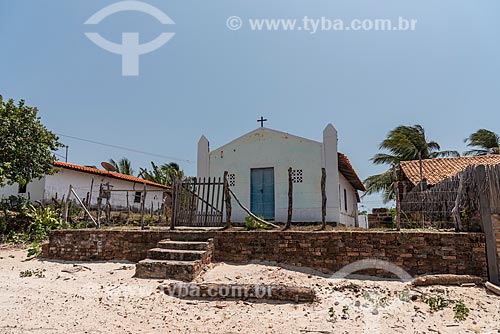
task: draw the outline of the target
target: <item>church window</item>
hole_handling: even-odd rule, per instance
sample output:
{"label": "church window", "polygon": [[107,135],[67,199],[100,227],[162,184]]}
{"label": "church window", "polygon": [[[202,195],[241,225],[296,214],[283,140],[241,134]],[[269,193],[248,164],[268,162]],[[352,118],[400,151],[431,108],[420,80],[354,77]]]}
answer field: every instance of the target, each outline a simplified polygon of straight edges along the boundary
{"label": "church window", "polygon": [[231,187],[235,187],[235,174],[233,173],[229,174],[228,175],[228,179],[230,188]]}
{"label": "church window", "polygon": [[296,170],[292,170],[292,179],[293,183],[302,183],[303,181],[303,171],[302,169],[298,169]]}

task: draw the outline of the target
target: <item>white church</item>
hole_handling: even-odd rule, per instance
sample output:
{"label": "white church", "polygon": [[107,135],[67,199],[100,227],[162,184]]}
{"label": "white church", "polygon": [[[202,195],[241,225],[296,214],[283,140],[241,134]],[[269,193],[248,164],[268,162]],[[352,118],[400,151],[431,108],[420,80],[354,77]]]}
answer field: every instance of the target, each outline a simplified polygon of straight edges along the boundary
{"label": "white church", "polygon": [[[323,167],[326,171],[326,218],[327,222],[348,226],[358,226],[358,211],[357,206],[360,199],[358,192],[366,190],[346,156],[338,151],[337,131],[332,124],[328,124],[323,132],[323,141],[319,142],[271,129],[262,126],[214,150],[210,150],[209,142],[205,136],[201,137],[198,143],[197,170],[198,177],[220,177],[228,170],[229,186],[240,200],[251,212],[268,220],[283,222],[287,221],[288,207],[288,168],[292,167],[293,191],[293,222],[322,222],[321,176]],[[232,201],[232,221],[243,222],[248,214]]]}

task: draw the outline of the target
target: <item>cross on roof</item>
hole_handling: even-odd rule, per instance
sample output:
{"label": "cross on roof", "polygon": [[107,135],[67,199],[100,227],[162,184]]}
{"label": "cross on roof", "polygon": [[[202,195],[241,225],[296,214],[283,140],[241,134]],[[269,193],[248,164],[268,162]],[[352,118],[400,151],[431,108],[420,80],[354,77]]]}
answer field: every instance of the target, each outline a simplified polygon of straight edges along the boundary
{"label": "cross on roof", "polygon": [[258,120],[256,121],[261,123],[261,127],[264,127],[264,122],[269,120],[263,118],[263,116],[260,116],[262,117]]}

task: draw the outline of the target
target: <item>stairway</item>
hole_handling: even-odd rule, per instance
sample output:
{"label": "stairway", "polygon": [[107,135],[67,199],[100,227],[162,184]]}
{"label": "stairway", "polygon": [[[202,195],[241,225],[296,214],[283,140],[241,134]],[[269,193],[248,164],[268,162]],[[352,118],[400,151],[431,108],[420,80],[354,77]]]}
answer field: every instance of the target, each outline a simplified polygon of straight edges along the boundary
{"label": "stairway", "polygon": [[172,279],[184,281],[192,281],[202,270],[203,266],[211,262],[213,251],[212,241],[213,233],[204,231],[200,232],[180,232],[174,231],[170,233],[170,239],[164,240],[157,243],[157,247],[149,250],[147,258],[137,263],[136,268],[135,277],[139,278]]}

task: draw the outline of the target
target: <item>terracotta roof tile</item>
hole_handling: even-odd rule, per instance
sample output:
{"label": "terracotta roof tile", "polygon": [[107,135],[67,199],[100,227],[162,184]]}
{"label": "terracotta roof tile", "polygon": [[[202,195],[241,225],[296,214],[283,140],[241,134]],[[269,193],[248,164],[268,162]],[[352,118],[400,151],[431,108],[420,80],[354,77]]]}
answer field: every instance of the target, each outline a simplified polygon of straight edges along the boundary
{"label": "terracotta roof tile", "polygon": [[346,155],[342,153],[338,152],[338,168],[339,170],[342,174],[356,190],[365,191],[367,191],[366,190],[362,182],[359,178],[355,171]]}
{"label": "terracotta roof tile", "polygon": [[[427,185],[434,185],[442,181],[446,178],[451,177],[464,170],[470,165],[493,165],[500,164],[500,155],[486,155],[484,156],[473,156],[465,157],[445,158],[425,159],[422,161],[423,169],[423,176],[427,181]],[[400,163],[401,169],[408,179],[416,186],[420,181],[420,173],[419,162],[417,159],[412,161],[404,161]]]}
{"label": "terracotta roof tile", "polygon": [[101,175],[114,178],[137,183],[149,185],[166,189],[170,190],[171,187],[160,184],[140,178],[129,175],[122,174],[114,172],[111,172],[90,167],[82,166],[74,164],[59,161],[55,161],[53,166],[57,167],[69,169],[92,174]]}

